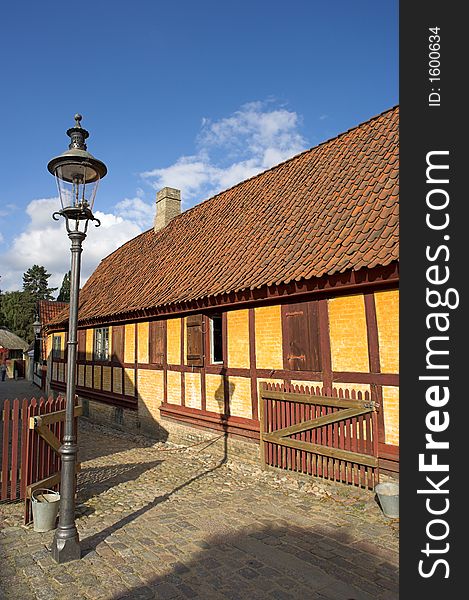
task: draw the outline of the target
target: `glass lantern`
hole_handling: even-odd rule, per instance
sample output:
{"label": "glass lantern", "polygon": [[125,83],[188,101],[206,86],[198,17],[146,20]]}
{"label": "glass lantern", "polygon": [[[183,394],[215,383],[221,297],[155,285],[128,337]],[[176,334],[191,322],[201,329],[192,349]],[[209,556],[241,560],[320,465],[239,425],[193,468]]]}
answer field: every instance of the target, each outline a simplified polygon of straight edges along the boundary
{"label": "glass lantern", "polygon": [[55,176],[62,208],[61,214],[68,218],[77,220],[92,219],[92,212],[97,189],[100,179],[106,175],[107,169],[104,163],[94,157],[88,152],[85,142],[89,135],[88,131],[81,127],[82,115],[75,115],[76,126],[66,131],[71,139],[68,150],[59,156],[51,160],[48,165],[48,170]]}

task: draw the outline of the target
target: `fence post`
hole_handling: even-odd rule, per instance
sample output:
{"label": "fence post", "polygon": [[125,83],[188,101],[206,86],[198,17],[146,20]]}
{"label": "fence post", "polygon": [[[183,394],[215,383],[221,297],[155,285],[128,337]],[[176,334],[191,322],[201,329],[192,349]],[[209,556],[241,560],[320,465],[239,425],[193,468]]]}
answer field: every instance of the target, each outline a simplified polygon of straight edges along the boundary
{"label": "fence post", "polygon": [[265,450],[264,434],[265,426],[265,421],[264,402],[263,393],[262,393],[266,386],[264,382],[261,384],[260,395],[260,407],[259,405],[260,413],[260,451],[261,467],[264,471],[266,469]]}

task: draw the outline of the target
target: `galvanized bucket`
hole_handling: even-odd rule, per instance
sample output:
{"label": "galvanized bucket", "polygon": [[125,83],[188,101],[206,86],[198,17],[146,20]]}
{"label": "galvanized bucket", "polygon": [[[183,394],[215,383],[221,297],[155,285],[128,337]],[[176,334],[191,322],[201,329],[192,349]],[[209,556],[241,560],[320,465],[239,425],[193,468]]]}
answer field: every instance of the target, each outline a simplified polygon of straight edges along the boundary
{"label": "galvanized bucket", "polygon": [[378,497],[384,515],[391,518],[399,518],[399,484],[392,482],[384,482],[376,485],[375,487],[375,491]]}
{"label": "galvanized bucket", "polygon": [[37,532],[45,532],[55,529],[59,507],[60,493],[47,489],[37,489],[31,494],[34,529]]}

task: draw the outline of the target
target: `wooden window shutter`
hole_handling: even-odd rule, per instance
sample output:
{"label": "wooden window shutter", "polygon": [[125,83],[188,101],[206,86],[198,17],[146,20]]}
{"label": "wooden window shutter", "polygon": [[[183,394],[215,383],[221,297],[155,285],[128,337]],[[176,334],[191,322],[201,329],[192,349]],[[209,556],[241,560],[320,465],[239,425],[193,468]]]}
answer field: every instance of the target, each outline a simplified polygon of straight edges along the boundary
{"label": "wooden window shutter", "polygon": [[166,321],[162,320],[150,322],[149,333],[149,359],[151,364],[164,365],[166,351],[165,337]]}
{"label": "wooden window shutter", "polygon": [[86,330],[78,330],[77,335],[78,346],[77,357],[78,361],[86,361]]}
{"label": "wooden window shutter", "polygon": [[203,327],[203,315],[201,314],[188,316],[186,320],[187,342],[187,354],[186,358],[188,366],[203,366],[204,362]]}
{"label": "wooden window shutter", "polygon": [[112,361],[117,362],[121,364],[124,362],[124,325],[119,325],[117,326],[113,326],[112,331]]}
{"label": "wooden window shutter", "polygon": [[283,344],[284,352],[284,367],[287,370],[302,371],[312,371],[317,372],[321,371],[321,362],[319,336],[318,315],[317,301],[282,305],[283,332],[284,338]]}

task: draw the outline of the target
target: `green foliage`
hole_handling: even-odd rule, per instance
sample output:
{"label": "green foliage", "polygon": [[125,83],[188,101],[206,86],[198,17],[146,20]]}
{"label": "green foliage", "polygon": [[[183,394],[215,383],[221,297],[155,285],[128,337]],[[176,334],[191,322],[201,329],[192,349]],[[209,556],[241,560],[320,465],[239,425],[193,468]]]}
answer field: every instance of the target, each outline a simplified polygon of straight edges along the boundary
{"label": "green foliage", "polygon": [[59,295],[58,295],[56,300],[58,301],[65,302],[69,302],[70,300],[70,285],[71,271],[68,271],[64,276],[60,290]]}
{"label": "green foliage", "polygon": [[8,329],[29,343],[34,339],[33,324],[37,311],[37,304],[39,300],[53,300],[52,293],[58,288],[52,288],[48,287],[48,281],[51,276],[43,266],[34,265],[23,274],[23,291],[0,292],[0,324]]}
{"label": "green foliage", "polygon": [[36,301],[41,300],[53,300],[52,292],[56,291],[58,288],[48,288],[48,280],[51,276],[43,266],[34,265],[23,274],[23,290],[30,293]]}
{"label": "green foliage", "polygon": [[0,322],[11,331],[29,343],[34,339],[34,334],[32,326],[35,318],[36,306],[36,301],[33,295],[28,291],[14,291],[1,293],[0,315]]}

